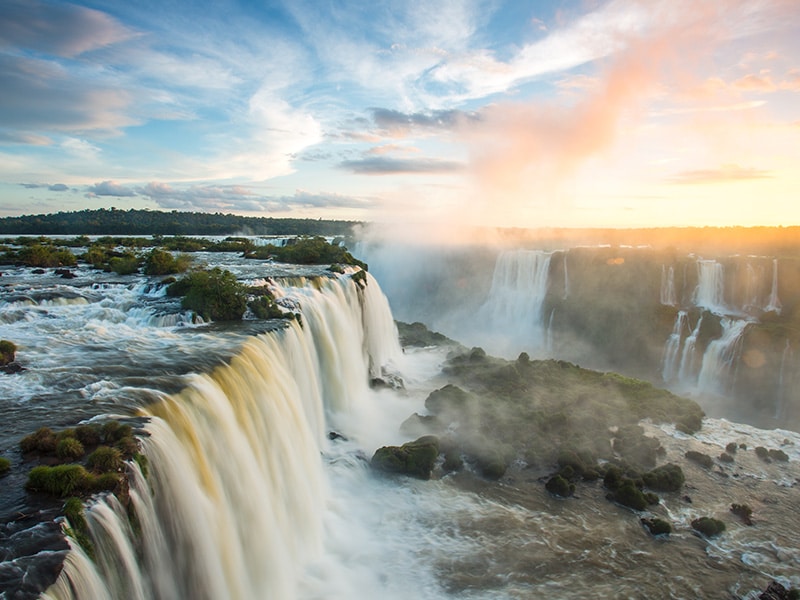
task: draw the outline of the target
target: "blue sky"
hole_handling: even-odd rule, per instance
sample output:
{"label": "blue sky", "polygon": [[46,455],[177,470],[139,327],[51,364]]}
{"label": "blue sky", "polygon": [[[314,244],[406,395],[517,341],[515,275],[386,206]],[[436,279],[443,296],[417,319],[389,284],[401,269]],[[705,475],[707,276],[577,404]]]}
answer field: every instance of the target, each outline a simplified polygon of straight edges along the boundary
{"label": "blue sky", "polygon": [[0,216],[105,207],[228,212],[255,215],[399,221],[438,221],[509,226],[800,225],[800,8],[795,0],[686,0],[383,2],[96,1],[78,4],[32,0],[4,0],[0,5]]}

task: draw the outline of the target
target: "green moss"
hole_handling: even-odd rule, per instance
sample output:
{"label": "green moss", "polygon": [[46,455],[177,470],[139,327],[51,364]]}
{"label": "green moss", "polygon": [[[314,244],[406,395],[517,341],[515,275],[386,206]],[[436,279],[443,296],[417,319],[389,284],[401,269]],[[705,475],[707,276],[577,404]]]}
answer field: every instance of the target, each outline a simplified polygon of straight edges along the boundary
{"label": "green moss", "polygon": [[372,467],[380,471],[408,475],[422,479],[429,479],[430,475],[439,452],[438,438],[432,436],[424,436],[414,441],[404,444],[400,447],[394,446],[383,447],[376,450],[371,460]]}
{"label": "green moss", "polygon": [[106,472],[119,470],[123,466],[122,454],[118,449],[105,446],[100,446],[88,456],[86,464],[89,469],[96,472]]}
{"label": "green moss", "polygon": [[84,508],[82,500],[77,497],[70,497],[65,502],[62,509],[65,517],[67,518],[73,530],[86,533],[87,525],[84,514]]}
{"label": "green moss", "polygon": [[10,470],[11,466],[11,462],[8,458],[4,457],[0,457],[0,476],[7,474]]}
{"label": "green moss", "polygon": [[65,437],[57,443],[56,450],[56,454],[61,460],[73,461],[82,457],[85,451],[82,443],[73,437]]}
{"label": "green moss", "polygon": [[110,421],[103,424],[101,431],[101,436],[103,441],[107,444],[111,444],[124,438],[132,436],[133,430],[131,426],[117,421]]}
{"label": "green moss", "polygon": [[30,472],[25,487],[30,491],[46,493],[59,497],[63,497],[87,491],[91,486],[92,478],[83,466],[74,464],[51,466],[36,466]]}
{"label": "green moss", "polygon": [[143,476],[146,478],[149,476],[149,463],[147,457],[141,453],[137,453],[133,455],[134,462],[136,462]]}
{"label": "green moss", "polygon": [[91,491],[95,492],[110,491],[114,491],[120,483],[122,477],[119,473],[111,472],[107,472],[90,478],[89,485]]}
{"label": "green moss", "polygon": [[6,340],[0,340],[0,366],[4,366],[14,361],[16,356],[17,346],[13,342]]}
{"label": "green moss", "polygon": [[114,448],[118,450],[122,454],[123,458],[132,458],[139,450],[138,444],[135,438],[132,436],[126,436],[119,440],[114,444]]}
{"label": "green moss", "polygon": [[20,447],[23,453],[37,452],[43,454],[50,454],[55,453],[57,444],[57,438],[55,433],[48,427],[42,427],[34,433],[23,438],[20,442]]}
{"label": "green moss", "polygon": [[695,530],[701,533],[707,537],[713,537],[719,535],[725,531],[726,527],[722,521],[709,517],[701,517],[691,522],[691,527]]}
{"label": "green moss", "polygon": [[75,438],[81,442],[85,446],[95,446],[101,443],[100,431],[100,427],[96,425],[80,425],[75,428]]}

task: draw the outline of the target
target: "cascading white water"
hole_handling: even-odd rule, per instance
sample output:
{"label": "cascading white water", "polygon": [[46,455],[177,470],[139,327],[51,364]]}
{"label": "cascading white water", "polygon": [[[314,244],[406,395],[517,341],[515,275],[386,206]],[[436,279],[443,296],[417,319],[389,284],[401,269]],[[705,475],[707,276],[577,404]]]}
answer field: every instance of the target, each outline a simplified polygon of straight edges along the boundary
{"label": "cascading white water", "polygon": [[[400,351],[389,308],[375,281],[367,276],[367,297],[349,277],[308,281],[302,288],[280,288],[285,296],[292,295],[302,308],[303,326],[294,320],[285,329],[248,339],[236,357],[207,375],[195,375],[187,389],[141,410],[148,421],[142,447],[151,467],[146,480],[135,465],[130,466],[130,508],[126,510],[113,495],[98,501],[87,510],[87,520],[99,560],[89,562],[77,548],[72,551],[58,581],[45,596],[52,599],[247,598],[296,598],[299,572],[322,551],[322,518],[328,494],[321,456],[326,444],[327,416],[345,412],[358,413],[367,400],[369,357],[392,357]],[[357,417],[352,423],[337,422],[347,435],[359,436]],[[135,534],[128,511],[134,513]],[[366,333],[365,325],[378,331]]]}
{"label": "cascading white water", "polygon": [[721,319],[722,334],[718,339],[711,341],[705,351],[702,364],[698,378],[698,387],[702,392],[723,395],[732,384],[731,372],[737,360],[742,335],[748,325],[747,321],[728,318]]}
{"label": "cascading white water", "polygon": [[771,289],[769,299],[767,304],[763,309],[768,312],[773,311],[780,314],[782,306],[778,296],[778,260],[776,257],[773,261],[773,271]]}
{"label": "cascading white water", "polygon": [[676,378],[680,364],[679,358],[681,346],[681,340],[688,323],[688,315],[686,311],[679,311],[676,317],[672,332],[667,340],[665,345],[662,369],[662,378],[664,382],[670,382]]}
{"label": "cascading white water", "polygon": [[696,325],[684,342],[678,372],[678,380],[681,386],[685,387],[693,384],[696,371],[696,344],[702,323],[704,317],[700,316]]}
{"label": "cascading white water", "polygon": [[724,309],[725,305],[724,294],[724,270],[723,265],[714,260],[697,260],[698,279],[698,283],[694,293],[694,304],[699,307],[706,308],[713,311]]}
{"label": "cascading white water", "polygon": [[497,259],[493,275],[491,287],[486,301],[479,311],[479,318],[484,319],[488,334],[505,338],[499,345],[498,350],[504,355],[513,354],[522,350],[538,352],[545,349],[547,342],[547,328],[543,322],[543,308],[548,288],[551,253],[540,251],[515,250],[502,252]]}
{"label": "cascading white water", "polygon": [[660,292],[660,301],[662,305],[673,306],[677,306],[677,302],[674,279],[674,269],[673,265],[668,268],[664,265],[662,265],[661,283]]}
{"label": "cascading white water", "polygon": [[567,253],[565,250],[563,258],[564,282],[564,290],[563,294],[562,299],[566,300],[569,296],[570,291],[569,288],[569,280],[567,262]]}

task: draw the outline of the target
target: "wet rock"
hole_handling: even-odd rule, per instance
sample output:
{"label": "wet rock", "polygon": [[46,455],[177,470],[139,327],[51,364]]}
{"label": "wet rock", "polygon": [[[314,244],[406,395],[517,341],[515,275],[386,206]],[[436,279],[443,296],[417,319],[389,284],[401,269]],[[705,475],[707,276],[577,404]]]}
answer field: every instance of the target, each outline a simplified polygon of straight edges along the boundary
{"label": "wet rock", "polygon": [[752,515],[752,510],[750,506],[742,504],[737,504],[732,504],[730,509],[732,513],[736,515],[741,519],[743,523],[751,527],[753,524],[751,517]]}
{"label": "wet rock", "polygon": [[68,269],[59,268],[54,270],[54,274],[59,276],[65,279],[72,279],[78,276],[73,272]]}
{"label": "wet rock", "polygon": [[721,462],[728,463],[733,463],[734,459],[732,455],[727,452],[724,452],[720,454],[719,459]]}
{"label": "wet rock", "polygon": [[776,581],[772,581],[768,585],[764,592],[761,593],[758,597],[759,600],[795,600],[800,597],[800,592],[797,590],[787,590],[783,585]]}
{"label": "wet rock", "polygon": [[1,371],[7,374],[14,374],[23,372],[27,370],[27,369],[17,362],[16,361],[0,366],[0,371]]}
{"label": "wet rock", "polygon": [[332,441],[340,440],[345,441],[347,441],[347,438],[339,433],[334,431],[330,431],[328,434],[328,439]]}
{"label": "wet rock", "polygon": [[439,440],[434,436],[424,436],[414,441],[406,443],[401,446],[387,446],[379,448],[374,454],[371,460],[371,466],[376,470],[388,473],[407,475],[421,479],[429,479],[439,452]]}

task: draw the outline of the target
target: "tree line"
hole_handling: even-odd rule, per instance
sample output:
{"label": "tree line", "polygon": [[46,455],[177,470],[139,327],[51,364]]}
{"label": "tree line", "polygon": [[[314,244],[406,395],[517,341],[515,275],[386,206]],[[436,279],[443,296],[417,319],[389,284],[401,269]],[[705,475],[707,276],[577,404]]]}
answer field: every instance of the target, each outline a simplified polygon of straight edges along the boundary
{"label": "tree line", "polygon": [[77,211],[0,218],[0,234],[83,235],[209,235],[213,236],[241,234],[248,235],[306,235],[345,236],[351,234],[353,226],[359,222],[315,219],[248,217],[231,214],[170,211],[155,211],[139,209],[120,210],[113,208],[89,209]]}

